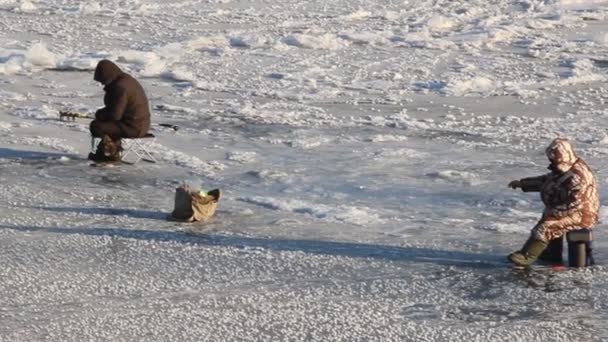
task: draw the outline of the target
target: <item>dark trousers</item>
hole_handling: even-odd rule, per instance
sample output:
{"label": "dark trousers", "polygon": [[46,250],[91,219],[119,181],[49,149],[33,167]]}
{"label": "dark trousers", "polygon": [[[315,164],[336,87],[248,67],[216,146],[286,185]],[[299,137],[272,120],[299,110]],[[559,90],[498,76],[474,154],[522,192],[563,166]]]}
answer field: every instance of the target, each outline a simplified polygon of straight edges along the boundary
{"label": "dark trousers", "polygon": [[125,138],[127,137],[119,122],[115,121],[105,121],[93,120],[90,125],[90,131],[93,137],[101,138],[107,134],[113,141],[118,140],[121,138]]}
{"label": "dark trousers", "polygon": [[547,248],[543,251],[539,257],[539,260],[549,263],[561,264],[563,261],[562,257],[563,249],[563,236],[549,241]]}

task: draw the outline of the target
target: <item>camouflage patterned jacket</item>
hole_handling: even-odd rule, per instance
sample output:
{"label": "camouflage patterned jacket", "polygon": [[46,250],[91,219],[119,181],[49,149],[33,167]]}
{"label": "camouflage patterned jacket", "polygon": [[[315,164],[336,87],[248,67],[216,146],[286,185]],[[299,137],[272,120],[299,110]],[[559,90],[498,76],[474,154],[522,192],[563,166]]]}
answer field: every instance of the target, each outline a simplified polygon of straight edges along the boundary
{"label": "camouflage patterned jacket", "polygon": [[551,163],[552,172],[541,176],[520,179],[522,190],[526,192],[537,191],[541,192],[541,198],[545,206],[542,221],[559,220],[568,217],[580,223],[580,228],[590,228],[598,221],[599,199],[596,182],[592,172],[587,164],[575,154],[568,140],[561,138],[556,138],[546,150],[546,154]]}

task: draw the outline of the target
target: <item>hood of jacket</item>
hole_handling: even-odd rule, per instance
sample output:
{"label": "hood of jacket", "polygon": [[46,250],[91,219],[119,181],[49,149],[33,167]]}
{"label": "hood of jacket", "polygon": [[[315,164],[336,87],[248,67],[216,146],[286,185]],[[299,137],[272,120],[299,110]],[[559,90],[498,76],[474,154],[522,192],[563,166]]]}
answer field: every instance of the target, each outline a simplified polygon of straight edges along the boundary
{"label": "hood of jacket", "polygon": [[94,80],[99,82],[103,84],[103,85],[107,85],[118,78],[122,74],[122,70],[114,63],[108,60],[101,60],[97,65],[94,75]]}
{"label": "hood of jacket", "polygon": [[571,144],[568,139],[559,137],[559,138],[554,139],[545,151],[546,156],[547,156],[551,163],[551,166],[563,173],[566,172],[577,162],[578,158],[575,153],[573,149]]}

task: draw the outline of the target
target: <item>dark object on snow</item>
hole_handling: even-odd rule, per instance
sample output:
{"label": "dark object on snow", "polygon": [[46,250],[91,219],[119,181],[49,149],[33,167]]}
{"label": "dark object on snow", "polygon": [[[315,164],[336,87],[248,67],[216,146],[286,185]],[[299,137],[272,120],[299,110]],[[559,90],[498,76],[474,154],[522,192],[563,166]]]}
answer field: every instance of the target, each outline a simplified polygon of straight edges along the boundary
{"label": "dark object on snow", "polygon": [[567,233],[569,263],[569,267],[582,267],[591,266],[595,264],[592,254],[592,239],[593,241],[592,231],[588,229],[581,229]]}
{"label": "dark object on snow", "polygon": [[102,137],[107,134],[114,140],[121,138],[135,138],[145,136],[150,128],[150,113],[148,100],[144,90],[140,83],[132,77],[124,72],[115,64],[108,60],[103,60],[98,63],[95,72],[94,79],[105,86],[104,107],[96,111],[95,118],[90,127],[91,133],[94,137]]}
{"label": "dark object on snow", "polygon": [[60,120],[65,120],[74,121],[78,118],[80,118],[93,119],[90,115],[83,113],[64,111],[59,111]]}
{"label": "dark object on snow", "polygon": [[512,253],[508,256],[508,260],[517,266],[526,267],[531,265],[547,247],[547,243],[540,240],[536,240],[533,236],[530,236],[522,248],[522,249],[516,252]]}
{"label": "dark object on snow", "polygon": [[[578,268],[596,265],[592,253],[592,230],[588,229],[579,229],[567,233],[566,237],[568,244],[568,266]],[[562,254],[563,250],[563,236],[559,238],[551,240],[538,259],[552,265],[561,265],[563,262]],[[522,260],[515,260],[511,259],[516,254],[523,254],[516,257],[523,259],[533,257],[534,252],[530,253],[531,240],[529,239],[520,253],[513,253],[510,257],[510,260],[517,265],[527,266],[517,262]]]}
{"label": "dark object on snow", "polygon": [[220,189],[215,189],[210,191],[206,194],[202,194],[198,192],[191,191],[188,185],[184,184],[176,189],[174,209],[168,219],[177,221],[188,222],[192,222],[199,221],[204,222],[210,219],[214,215],[220,196]]}
{"label": "dark object on snow", "polygon": [[121,154],[122,148],[120,140],[112,140],[108,135],[104,135],[100,142],[97,146],[95,153],[89,153],[88,159],[98,163],[119,162],[121,159]]}
{"label": "dark object on snow", "polygon": [[157,125],[160,125],[158,126],[164,127],[171,128],[176,131],[180,129],[179,128],[177,125],[161,123]]}
{"label": "dark object on snow", "polygon": [[563,252],[563,235],[558,238],[554,239],[550,241],[547,247],[541,254],[538,258],[541,261],[551,264],[563,264],[563,258],[562,256]]}

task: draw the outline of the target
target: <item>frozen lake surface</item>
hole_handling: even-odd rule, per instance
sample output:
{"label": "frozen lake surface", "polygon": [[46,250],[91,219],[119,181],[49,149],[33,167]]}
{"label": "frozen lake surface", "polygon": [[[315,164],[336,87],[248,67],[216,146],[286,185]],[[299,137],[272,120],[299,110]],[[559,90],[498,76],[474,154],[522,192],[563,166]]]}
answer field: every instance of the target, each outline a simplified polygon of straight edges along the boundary
{"label": "frozen lake surface", "polygon": [[[0,341],[608,341],[608,249],[605,205],[595,235],[595,258],[599,265],[588,269],[530,273],[513,271],[503,265],[507,253],[520,248],[543,209],[538,195],[507,189],[508,181],[546,172],[544,149],[558,134],[571,138],[577,152],[595,169],[603,202],[608,188],[608,1],[579,0],[471,1],[427,0],[325,1],[207,0],[151,1],[0,0],[0,303]],[[180,126],[178,131],[154,125],[156,164],[143,163],[109,169],[90,168],[85,158],[91,147],[87,121],[58,121],[59,110],[93,112],[102,105],[103,89],[92,80],[94,67],[101,58],[111,59],[141,81],[151,101],[154,122]],[[207,224],[181,224],[165,220],[173,205],[174,191],[184,180],[207,190],[218,187],[224,191],[215,218]]]}

